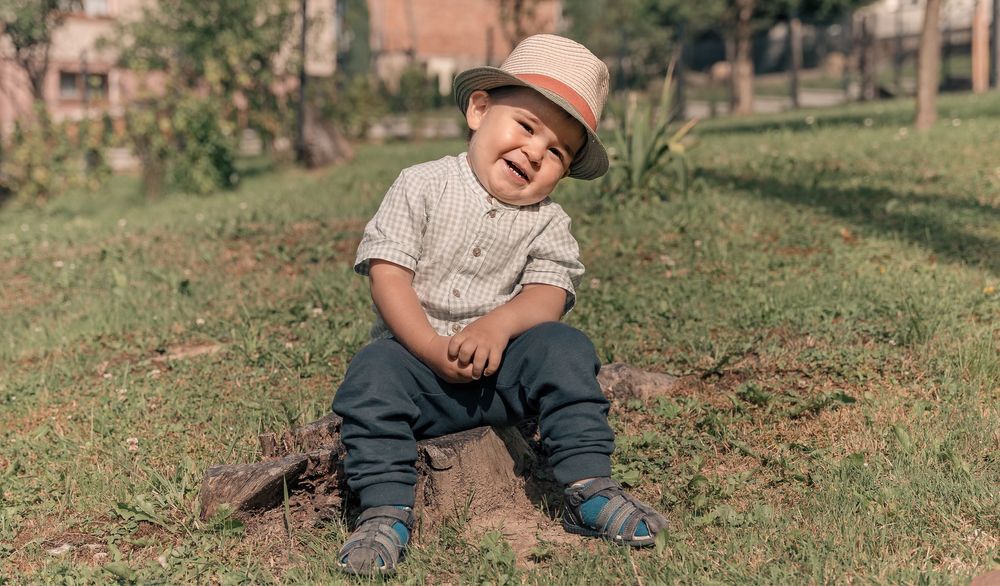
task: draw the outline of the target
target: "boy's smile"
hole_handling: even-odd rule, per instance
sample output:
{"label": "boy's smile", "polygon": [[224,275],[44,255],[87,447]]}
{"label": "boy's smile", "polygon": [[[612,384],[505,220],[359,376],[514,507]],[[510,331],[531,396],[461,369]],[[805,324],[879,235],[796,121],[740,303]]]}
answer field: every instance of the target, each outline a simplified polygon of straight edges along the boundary
{"label": "boy's smile", "polygon": [[560,107],[533,89],[513,88],[502,88],[491,95],[482,90],[472,93],[466,114],[469,127],[474,132],[469,145],[468,160],[478,180],[490,194],[501,201],[512,205],[527,206],[543,201],[567,173],[574,158],[584,144],[585,134],[581,125]]}

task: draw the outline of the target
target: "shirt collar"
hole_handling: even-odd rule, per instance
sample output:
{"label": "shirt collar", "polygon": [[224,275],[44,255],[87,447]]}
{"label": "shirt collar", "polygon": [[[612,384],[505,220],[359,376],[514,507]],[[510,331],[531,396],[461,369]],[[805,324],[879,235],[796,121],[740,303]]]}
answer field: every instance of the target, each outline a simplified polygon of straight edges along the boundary
{"label": "shirt collar", "polygon": [[510,210],[520,210],[523,208],[536,208],[548,202],[550,198],[547,198],[538,203],[528,206],[516,206],[499,200],[489,194],[476,176],[468,161],[467,152],[463,152],[458,157],[462,177],[467,186],[476,197],[487,208],[493,207]]}

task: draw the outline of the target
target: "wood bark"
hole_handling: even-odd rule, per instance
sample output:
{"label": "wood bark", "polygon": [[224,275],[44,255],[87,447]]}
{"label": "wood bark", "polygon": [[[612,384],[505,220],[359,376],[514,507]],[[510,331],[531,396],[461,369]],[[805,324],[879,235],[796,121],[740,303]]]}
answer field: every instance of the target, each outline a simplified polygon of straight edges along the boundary
{"label": "wood bark", "polygon": [[354,154],[353,148],[342,132],[334,125],[328,121],[323,120],[315,105],[305,104],[302,137],[299,156],[307,168],[319,168],[353,158]]}
{"label": "wood bark", "polygon": [[799,75],[801,70],[803,49],[802,44],[802,22],[797,16],[790,19],[789,24],[789,81],[790,83],[789,88],[792,107],[796,109],[800,107]]}
{"label": "wood bark", "polygon": [[940,51],[941,47],[940,16],[941,0],[927,0],[919,47],[918,58],[916,109],[915,127],[919,129],[927,129],[934,125],[937,120],[936,102],[937,98],[940,74]]}
{"label": "wood bark", "polygon": [[859,27],[858,60],[859,84],[860,91],[859,96],[860,100],[865,101],[875,100],[878,96],[877,81],[877,66],[878,62],[877,43],[875,36],[877,25],[877,16],[873,14],[866,14],[860,18]]}
{"label": "wood bark", "polygon": [[993,0],[992,5],[992,14],[991,39],[990,41],[991,45],[992,65],[991,70],[992,86],[1000,90],[1000,0]]}
{"label": "wood bark", "polygon": [[[416,498],[415,512],[423,528],[435,527],[455,515],[501,520],[512,515],[530,515],[540,504],[556,502],[561,498],[561,488],[554,483],[533,424],[495,429],[483,427],[418,442]],[[340,440],[340,418],[332,413],[310,424],[280,433],[259,434],[262,462],[212,466],[206,470],[200,494],[201,516],[207,519],[227,508],[240,517],[254,517],[285,505],[294,518],[305,525],[319,523],[356,510],[356,505],[347,488],[342,464],[345,450]],[[665,374],[648,372],[626,364],[616,363],[603,367],[597,380],[612,402],[632,400],[646,401],[671,392],[680,380]]]}
{"label": "wood bark", "polygon": [[977,93],[985,93],[989,86],[989,29],[987,0],[976,0],[973,12],[971,47],[971,66],[972,92]]}
{"label": "wood bark", "polygon": [[735,37],[733,66],[732,70],[734,95],[734,114],[753,114],[753,105],[754,91],[753,87],[754,73],[752,53],[752,16],[754,8],[754,0],[736,0],[737,19]]}

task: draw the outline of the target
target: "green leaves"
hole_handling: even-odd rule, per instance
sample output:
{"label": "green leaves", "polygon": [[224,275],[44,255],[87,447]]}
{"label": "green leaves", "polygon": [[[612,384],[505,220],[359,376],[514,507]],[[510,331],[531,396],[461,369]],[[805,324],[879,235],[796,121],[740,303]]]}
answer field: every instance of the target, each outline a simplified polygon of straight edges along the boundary
{"label": "green leaves", "polygon": [[659,100],[655,106],[642,100],[634,93],[629,93],[622,121],[616,126],[611,151],[611,167],[608,180],[611,194],[621,199],[667,199],[667,193],[679,184],[681,192],[686,192],[688,180],[688,162],[684,140],[698,121],[694,118],[671,133],[671,105],[673,64],[667,72]]}
{"label": "green leaves", "polygon": [[143,495],[139,494],[132,497],[129,502],[120,502],[115,504],[114,511],[119,517],[128,522],[148,522],[170,530],[170,525],[165,517],[156,511],[153,504]]}

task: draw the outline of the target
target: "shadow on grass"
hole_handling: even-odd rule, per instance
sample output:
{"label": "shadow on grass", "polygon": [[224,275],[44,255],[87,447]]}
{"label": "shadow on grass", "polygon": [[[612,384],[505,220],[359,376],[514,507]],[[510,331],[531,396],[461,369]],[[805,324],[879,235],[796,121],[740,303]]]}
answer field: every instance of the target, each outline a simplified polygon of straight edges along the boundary
{"label": "shadow on grass", "polygon": [[[915,114],[914,105],[911,100],[895,100],[882,103],[856,104],[853,111],[833,114],[824,109],[804,109],[774,117],[749,117],[744,120],[730,119],[723,125],[702,125],[698,131],[698,136],[756,134],[774,131],[813,132],[820,129],[850,127],[884,127],[895,128],[912,126]],[[939,113],[943,120],[949,117],[970,118],[980,121],[1000,118],[1000,101],[979,100],[939,107]]]}
{"label": "shadow on grass", "polygon": [[[824,114],[819,116],[810,115],[809,110],[801,110],[796,118],[762,119],[749,118],[744,122],[730,122],[716,127],[706,126],[699,129],[698,135],[703,136],[715,134],[726,135],[758,134],[776,131],[813,132],[822,129],[842,127],[863,127],[867,119],[872,126],[886,127],[909,126],[913,120],[913,111],[901,109],[897,112],[884,112],[876,115],[870,112],[861,112],[837,115]],[[813,119],[813,124],[806,122],[807,118]]]}
{"label": "shadow on grass", "polygon": [[[840,188],[828,185],[815,186],[793,180],[787,180],[765,175],[751,177],[737,173],[729,173],[716,169],[701,169],[697,174],[710,185],[726,189],[734,187],[760,198],[775,199],[794,205],[805,205],[813,207],[871,233],[893,236],[928,249],[941,260],[983,268],[996,276],[1000,276],[1000,238],[991,238],[973,234],[964,229],[964,224],[955,219],[955,215],[973,213],[985,215],[987,224],[1000,222],[1000,210],[974,201],[896,192],[889,189],[870,187]],[[909,213],[904,210],[888,211],[893,201],[908,203],[927,204],[927,209],[922,213]],[[831,182],[828,174],[823,183]]]}
{"label": "shadow on grass", "polygon": [[273,172],[280,167],[280,164],[270,157],[266,155],[251,156],[241,157],[236,160],[236,167],[241,176],[244,180],[249,178],[266,175]]}

